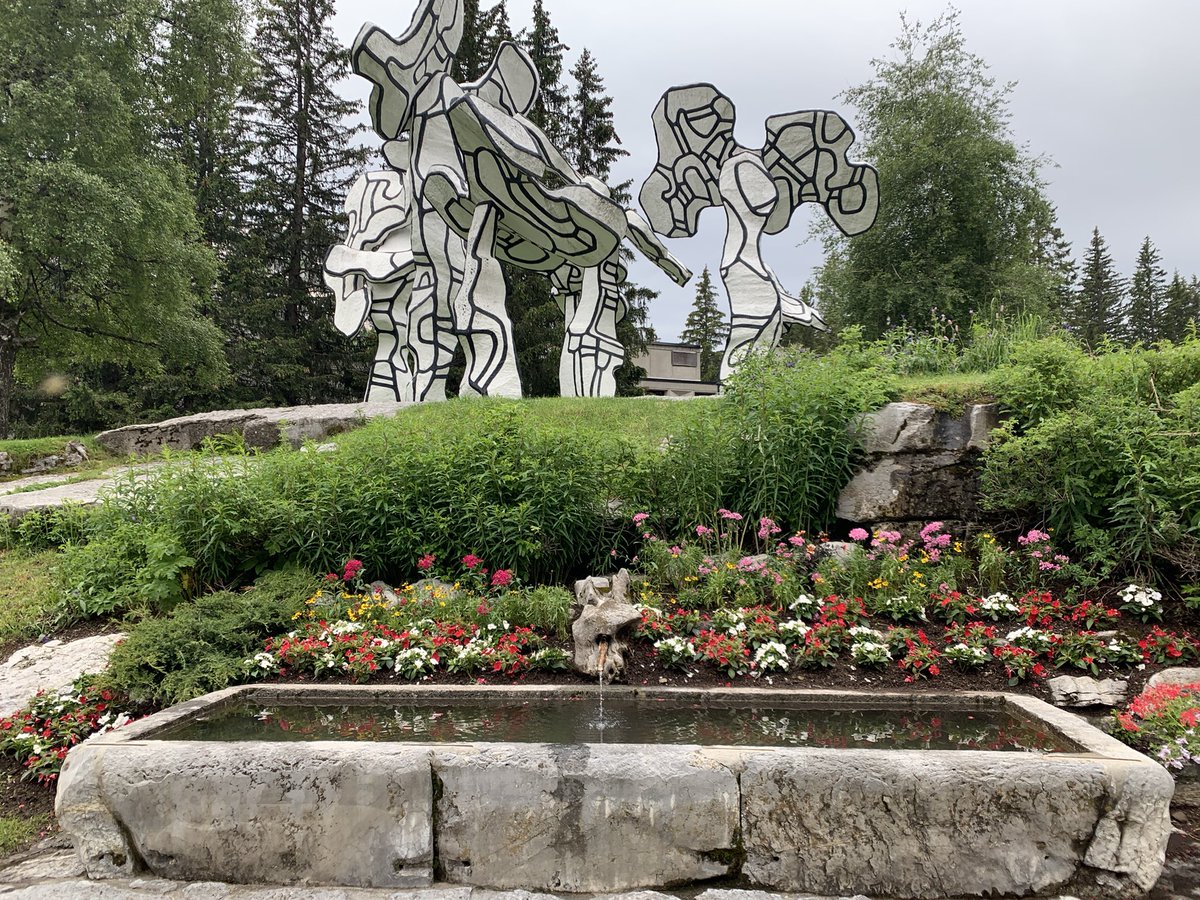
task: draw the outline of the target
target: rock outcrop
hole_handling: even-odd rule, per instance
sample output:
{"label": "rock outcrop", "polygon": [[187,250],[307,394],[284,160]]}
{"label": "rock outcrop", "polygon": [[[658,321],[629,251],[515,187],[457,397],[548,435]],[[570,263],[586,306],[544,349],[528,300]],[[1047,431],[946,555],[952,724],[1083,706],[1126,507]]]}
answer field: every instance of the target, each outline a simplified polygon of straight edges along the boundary
{"label": "rock outcrop", "polygon": [[409,404],[391,403],[360,403],[250,410],[219,411],[177,418],[154,424],[128,426],[103,433],[96,440],[109,451],[120,456],[156,454],[166,449],[184,451],[199,448],[205,440],[224,435],[240,435],[249,449],[269,449],[287,442],[294,450],[309,440],[315,441],[359,427],[370,419],[393,415]]}
{"label": "rock outcrop", "polygon": [[979,505],[978,455],[988,444],[990,433],[999,423],[999,407],[994,404],[969,405],[962,416],[954,417],[925,404],[894,403],[865,416],[854,425],[868,461],[839,495],[837,517],[850,523],[866,525],[924,523],[934,520],[969,521],[977,517]]}

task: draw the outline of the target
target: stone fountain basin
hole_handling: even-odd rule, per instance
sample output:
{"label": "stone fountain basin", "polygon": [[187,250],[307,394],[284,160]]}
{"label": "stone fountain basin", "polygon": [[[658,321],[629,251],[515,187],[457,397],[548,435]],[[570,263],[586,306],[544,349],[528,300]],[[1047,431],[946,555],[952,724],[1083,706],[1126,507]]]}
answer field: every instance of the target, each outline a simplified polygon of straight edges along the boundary
{"label": "stone fountain basin", "polygon": [[[1048,726],[1080,749],[1069,753],[619,745],[203,742],[155,740],[161,730],[235,702],[274,704],[401,703],[407,700],[539,699],[581,693],[580,688],[250,686],[210,694],[80,745],[70,752],[58,787],[57,815],[93,879],[142,872],[177,880],[405,888],[444,882],[504,889],[603,892],[681,885],[722,878],[776,891],[906,898],[1017,896],[1067,891],[1088,897],[1134,897],[1154,886],[1165,858],[1173,780],[1161,767],[1076,717],[1030,697],[983,693],[919,695],[919,705],[975,709],[1002,706]],[[670,700],[914,707],[914,695],[820,691],[608,688],[607,695]]]}

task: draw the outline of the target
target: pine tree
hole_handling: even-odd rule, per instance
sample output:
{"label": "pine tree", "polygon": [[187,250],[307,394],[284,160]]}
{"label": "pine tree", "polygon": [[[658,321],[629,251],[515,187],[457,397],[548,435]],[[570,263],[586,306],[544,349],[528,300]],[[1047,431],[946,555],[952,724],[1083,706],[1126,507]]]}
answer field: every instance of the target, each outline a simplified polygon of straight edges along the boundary
{"label": "pine tree", "polygon": [[1176,271],[1170,283],[1165,289],[1161,331],[1160,335],[1162,339],[1179,342],[1185,339],[1190,327],[1200,323],[1200,283],[1194,278],[1190,284]]}
{"label": "pine tree", "polygon": [[1166,285],[1166,272],[1161,266],[1161,256],[1147,235],[1139,252],[1136,269],[1131,283],[1126,334],[1129,343],[1139,343],[1149,346],[1162,337]]}
{"label": "pine tree", "polygon": [[535,0],[533,8],[533,19],[531,27],[522,30],[517,39],[533,60],[539,74],[541,83],[541,94],[530,115],[530,119],[549,136],[556,145],[561,145],[568,102],[566,90],[562,82],[564,69],[564,55],[570,48],[561,41],[558,30],[553,24],[542,0]]}
{"label": "pine tree", "polygon": [[1122,335],[1124,319],[1123,301],[1125,292],[1123,280],[1116,270],[1104,239],[1095,228],[1084,263],[1080,287],[1073,300],[1071,315],[1071,328],[1088,348],[1096,348],[1105,338],[1116,339]]}
{"label": "pine tree", "polygon": [[1035,265],[1048,276],[1050,283],[1045,312],[1053,322],[1060,325],[1065,323],[1070,311],[1079,276],[1078,266],[1074,259],[1072,246],[1059,226],[1055,223],[1056,211],[1052,206],[1048,211],[1050,223],[1036,243],[1033,258]]}
{"label": "pine tree", "polygon": [[621,158],[630,155],[620,145],[611,108],[613,101],[605,92],[604,80],[599,74],[596,61],[590,51],[585,48],[570,74],[575,83],[575,89],[569,104],[567,135],[563,150],[581,174],[593,176],[604,182],[609,181],[613,164]]}
{"label": "pine tree", "polygon": [[688,316],[681,336],[684,341],[701,347],[701,379],[708,382],[719,381],[721,362],[729,332],[729,326],[724,312],[719,305],[709,269],[706,265],[697,286],[693,307]]}
{"label": "pine tree", "polygon": [[476,81],[487,69],[494,59],[500,44],[513,38],[505,0],[487,9],[481,8],[478,0],[464,0],[464,34],[452,70],[452,77],[460,84]]}
{"label": "pine tree", "polygon": [[249,210],[241,227],[245,236],[231,261],[226,299],[220,312],[230,341],[231,364],[238,380],[234,401],[297,404],[351,399],[361,392],[361,373],[369,367],[366,339],[350,344],[332,328],[332,299],[320,276],[327,249],[343,237],[342,205],[349,185],[366,161],[367,152],[353,141],[362,127],[348,127],[345,120],[359,112],[360,105],[336,94],[335,86],[348,76],[348,54],[329,27],[334,11],[332,0],[260,0],[253,46],[258,75],[248,90],[251,141]]}

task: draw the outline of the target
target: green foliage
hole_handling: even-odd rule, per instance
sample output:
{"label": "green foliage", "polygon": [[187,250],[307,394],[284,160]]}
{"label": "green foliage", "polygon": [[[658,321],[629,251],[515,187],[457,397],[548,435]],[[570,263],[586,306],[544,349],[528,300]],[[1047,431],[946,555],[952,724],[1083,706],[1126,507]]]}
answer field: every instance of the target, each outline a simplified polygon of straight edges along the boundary
{"label": "green foliage", "polygon": [[1027,521],[1050,524],[1100,572],[1118,571],[1135,576],[1191,570],[1200,549],[1200,516],[1195,512],[1200,494],[1200,430],[1196,429],[1200,378],[1200,342],[1193,340],[1154,349],[1109,347],[1094,357],[1061,338],[1049,338],[1014,348],[1010,364],[996,371],[990,385],[1012,417],[996,434],[986,454],[982,480],[986,507],[1020,515]]}
{"label": "green foliage", "polygon": [[271,573],[259,580],[252,589],[241,593],[219,592],[182,604],[165,616],[144,619],[129,630],[128,637],[116,647],[104,677],[107,683],[137,702],[163,706],[182,701],[240,682],[244,672],[244,660],[261,649],[268,638],[290,631],[293,615],[316,590],[318,581],[309,573],[294,569]]}
{"label": "green foliage", "polygon": [[15,376],[33,384],[73,364],[105,361],[128,366],[141,378],[163,372],[186,372],[197,392],[217,386],[225,376],[218,332],[197,313],[198,298],[215,276],[215,257],[199,240],[194,201],[183,170],[159,142],[160,100],[153,66],[161,54],[166,4],[157,0],[72,1],[59,5],[9,3],[4,6],[5,39],[0,61],[0,217],[6,286],[0,296],[0,434],[6,433]]}
{"label": "green foliage", "polygon": [[168,609],[189,595],[192,584],[190,571],[196,561],[187,553],[175,531],[164,525],[155,526],[135,521],[124,521],[115,527],[101,531],[94,540],[82,545],[68,545],[57,573],[62,596],[58,616],[63,621],[111,616],[126,611],[159,611]]}
{"label": "green foliage", "polygon": [[1042,193],[1039,164],[1017,144],[1010,129],[1008,104],[1012,85],[999,85],[988,74],[986,63],[968,51],[956,11],[950,11],[926,26],[901,17],[901,33],[888,56],[873,61],[874,77],[841,96],[857,109],[851,119],[865,134],[865,156],[878,168],[883,201],[875,228],[849,240],[827,229],[827,260],[819,275],[818,300],[833,324],[862,323],[872,337],[897,324],[920,325],[938,313],[965,325],[982,304],[994,301],[1009,308],[1045,312],[1062,277],[1045,262],[1042,248],[1053,229],[1053,212]]}
{"label": "green foliage", "polygon": [[89,530],[90,513],[88,509],[77,504],[68,503],[62,505],[28,513],[15,523],[6,517],[0,525],[0,546],[6,549],[19,549],[36,553],[46,551],[59,550],[67,544],[86,542]]}
{"label": "green foliage", "polygon": [[729,334],[729,328],[724,311],[719,306],[709,270],[706,266],[697,284],[693,307],[687,318],[681,337],[683,341],[701,346],[701,380],[711,382],[719,381],[722,353]]}
{"label": "green foliage", "polygon": [[553,634],[565,641],[570,631],[572,606],[574,602],[574,596],[565,589],[549,586],[540,586],[532,588],[507,592],[489,603],[491,620],[504,620],[518,627],[526,627]]}
{"label": "green foliage", "polygon": [[53,571],[57,561],[57,554],[50,552],[32,553],[21,551],[0,552],[0,645],[15,641],[32,641],[45,633],[58,598]]}
{"label": "green foliage", "polygon": [[1126,284],[1116,269],[1106,244],[1097,227],[1093,233],[1084,264],[1079,290],[1073,299],[1068,318],[1073,331],[1086,347],[1095,349],[1101,346],[1105,339],[1118,339],[1124,336]]}
{"label": "green foliage", "polygon": [[726,393],[697,425],[674,440],[654,473],[649,506],[674,516],[684,525],[708,520],[717,508],[733,509],[753,521],[767,515],[787,529],[819,530],[831,524],[838,494],[851,475],[856,449],[850,426],[855,417],[884,403],[892,385],[876,354],[863,354],[855,344],[848,347],[825,357],[789,350],[750,358],[726,386]]}
{"label": "green foliage", "polygon": [[417,558],[430,551],[442,559],[457,559],[473,552],[529,582],[563,580],[597,565],[612,545],[610,503],[628,493],[638,458],[629,442],[587,429],[563,430],[545,425],[520,404],[457,401],[436,418],[407,417],[377,422],[343,438],[337,453],[272,452],[250,459],[198,460],[172,467],[150,483],[132,484],[99,512],[92,545],[69,550],[65,567],[86,608],[108,605],[132,555],[148,560],[147,535],[176,542],[194,560],[197,585],[235,584],[288,560],[332,571],[354,555],[379,577],[399,584],[415,575]]}
{"label": "green foliage", "polygon": [[24,815],[19,817],[10,817],[0,818],[0,857],[6,858],[18,851],[32,844],[36,838],[44,834],[50,824],[49,817],[44,815],[32,816]]}
{"label": "green foliage", "polygon": [[1130,343],[1150,345],[1164,336],[1164,316],[1166,297],[1166,273],[1161,264],[1161,255],[1147,235],[1140,249],[1133,278],[1131,282],[1126,337]]}

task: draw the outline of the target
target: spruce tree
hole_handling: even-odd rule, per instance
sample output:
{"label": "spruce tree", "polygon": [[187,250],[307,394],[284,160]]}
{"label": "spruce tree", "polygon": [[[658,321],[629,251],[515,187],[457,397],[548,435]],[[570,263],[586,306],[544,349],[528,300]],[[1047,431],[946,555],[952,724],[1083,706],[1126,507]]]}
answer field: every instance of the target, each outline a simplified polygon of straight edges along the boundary
{"label": "spruce tree", "polygon": [[1073,257],[1072,246],[1059,226],[1055,224],[1056,210],[1049,208],[1050,223],[1035,244],[1034,263],[1050,279],[1045,311],[1050,320],[1057,325],[1065,324],[1071,308],[1079,277],[1078,266]]}
{"label": "spruce tree", "polygon": [[1104,239],[1095,228],[1084,262],[1080,287],[1073,300],[1071,316],[1071,328],[1088,348],[1096,348],[1104,339],[1118,339],[1122,336],[1124,320],[1124,283],[1116,270]]}
{"label": "spruce tree", "polygon": [[1200,323],[1200,284],[1194,279],[1190,284],[1176,271],[1164,294],[1164,304],[1160,338],[1176,342],[1186,339],[1190,328]]}
{"label": "spruce tree", "polygon": [[706,265],[698,283],[693,307],[688,316],[681,337],[686,342],[697,345],[701,348],[701,376],[704,381],[711,382],[719,381],[721,363],[729,331],[729,326],[724,312],[718,303],[709,268]]}
{"label": "spruce tree", "polygon": [[570,72],[576,86],[570,100],[566,141],[563,150],[581,174],[593,176],[607,183],[610,179],[612,166],[619,159],[629,155],[620,145],[611,108],[613,101],[605,92],[604,82],[598,71],[596,60],[586,47]]}
{"label": "spruce tree", "polygon": [[558,30],[553,24],[542,0],[535,0],[533,8],[533,21],[530,27],[522,30],[517,39],[533,60],[539,74],[541,83],[541,93],[530,115],[531,120],[559,146],[563,136],[568,99],[567,91],[563,84],[564,55],[570,48],[561,41]]}
{"label": "spruce tree", "polygon": [[489,8],[482,8],[478,0],[464,0],[464,32],[451,74],[456,81],[461,84],[475,81],[485,72],[492,62],[501,43],[513,38],[505,0]]}
{"label": "spruce tree", "polygon": [[349,75],[348,54],[329,26],[334,12],[332,0],[260,0],[253,49],[258,74],[248,90],[251,145],[249,207],[242,227],[245,237],[231,261],[226,299],[220,312],[228,335],[231,364],[238,381],[233,401],[297,404],[348,400],[360,395],[362,374],[370,363],[366,338],[351,344],[332,325],[332,296],[322,281],[322,266],[329,247],[343,237],[343,204],[348,187],[366,161],[366,149],[354,144],[362,126],[348,127],[347,121],[361,106],[340,96],[334,88]]}
{"label": "spruce tree", "polygon": [[1126,338],[1131,343],[1139,343],[1149,346],[1162,337],[1166,286],[1166,271],[1162,268],[1160,254],[1147,235],[1141,247],[1130,289]]}

